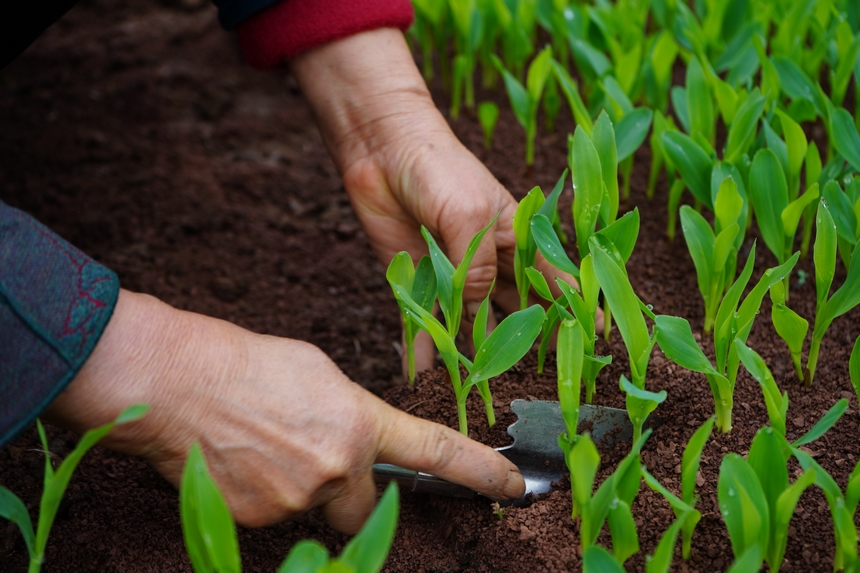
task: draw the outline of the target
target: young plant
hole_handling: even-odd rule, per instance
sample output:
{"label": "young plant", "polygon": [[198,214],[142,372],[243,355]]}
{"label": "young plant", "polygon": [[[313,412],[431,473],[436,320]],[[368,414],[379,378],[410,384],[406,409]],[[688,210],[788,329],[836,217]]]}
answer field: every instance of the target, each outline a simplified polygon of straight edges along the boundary
{"label": "young plant", "polygon": [[815,480],[815,471],[807,469],[793,484],[789,484],[786,458],[783,453],[783,441],[771,428],[767,427],[756,433],[746,461],[736,454],[729,454],[722,460],[718,485],[718,497],[722,516],[728,529],[734,555],[739,559],[753,546],[757,546],[761,557],[768,562],[770,573],[778,573],[784,557],[790,521],[800,496]]}
{"label": "young plant", "polygon": [[850,261],[846,278],[843,284],[831,297],[829,293],[835,271],[837,242],[836,237],[836,227],[826,202],[822,200],[819,205],[816,221],[816,237],[814,248],[815,275],[817,296],[816,313],[811,343],[807,361],[805,381],[808,386],[813,382],[822,340],[826,332],[833,320],[851,310],[860,303],[860,250],[855,248]]}
{"label": "young plant", "polygon": [[[416,269],[409,254],[405,252],[400,252],[392,259],[387,275],[390,284],[396,284],[401,285],[409,292],[412,299],[428,312],[432,312],[436,297],[436,278],[430,258],[426,256],[422,257]],[[416,373],[414,346],[415,337],[420,327],[412,317],[407,307],[398,301],[404,328],[404,340],[407,356],[407,363],[408,381],[410,385],[414,384]]]}
{"label": "young plant", "polygon": [[[701,518],[701,513],[694,509],[698,499],[695,495],[696,479],[700,463],[702,451],[713,429],[715,418],[711,417],[696,431],[690,439],[683,453],[681,468],[681,484],[682,494],[680,499],[667,489],[643,467],[642,476],[648,486],[653,490],[659,493],[668,501],[676,516],[682,536],[682,555],[684,559],[689,560],[691,556],[691,540],[695,527]],[[670,558],[672,551],[668,549]],[[671,547],[674,548],[674,540]]]}
{"label": "young plant", "polygon": [[[802,215],[807,206],[817,199],[819,195],[818,183],[813,183],[801,197],[791,200],[785,174],[777,156],[770,148],[757,151],[751,167],[749,191],[751,201],[754,208],[758,225],[765,243],[781,264],[789,259],[793,250],[794,239]],[[786,285],[786,296],[788,296],[788,285]]]}
{"label": "young plant", "polygon": [[572,491],[574,502],[574,511],[578,511],[580,522],[580,542],[583,553],[594,545],[604,524],[608,519],[613,543],[613,556],[621,563],[639,550],[636,528],[630,509],[640,487],[640,451],[651,432],[650,428],[635,442],[631,451],[619,464],[615,470],[592,495],[595,476],[600,462],[600,456],[594,444],[588,435],[580,436],[567,457],[568,465],[572,478]]}
{"label": "young plant", "polygon": [[467,108],[474,109],[474,73],[477,61],[476,57],[482,38],[482,17],[475,0],[466,0],[462,1],[448,0],[448,4],[454,25],[456,49],[458,55],[454,58],[453,69],[453,88],[452,92],[451,117],[456,120],[459,115],[461,104],[464,100]]}
{"label": "young plant", "polygon": [[858,337],[854,345],[849,361],[849,377],[856,394],[858,397],[858,402],[860,402],[860,337]]}
{"label": "young plant", "polygon": [[149,407],[145,405],[135,405],[126,409],[112,422],[86,432],[67,458],[55,469],[53,465],[46,434],[41,422],[37,420],[37,426],[45,458],[45,467],[44,488],[40,503],[38,523],[35,532],[26,506],[17,496],[5,487],[0,486],[0,516],[16,524],[25,540],[30,559],[28,573],[39,573],[43,564],[48,537],[65,491],[74,472],[84,455],[116,426],[137,420],[145,414]]}
{"label": "young plant", "polygon": [[[496,422],[488,380],[509,369],[521,359],[531,347],[539,333],[545,318],[544,310],[538,305],[514,313],[505,318],[491,334],[487,337],[487,320],[489,312],[489,293],[478,310],[473,327],[473,340],[475,348],[475,359],[471,362],[457,350],[454,336],[428,311],[413,300],[404,286],[391,282],[397,301],[406,306],[412,317],[433,339],[449,374],[457,402],[459,429],[464,435],[468,435],[468,425],[466,415],[466,400],[473,386],[477,385],[481,398],[484,403],[488,422],[492,426]],[[468,372],[466,379],[462,381],[459,367],[461,362]],[[393,277],[388,275],[390,283]]]}
{"label": "young plant", "polygon": [[551,72],[552,48],[547,45],[531,63],[527,74],[525,86],[511,73],[507,70],[501,60],[495,56],[491,56],[492,60],[498,71],[502,74],[515,117],[526,132],[526,149],[525,153],[527,166],[533,165],[534,159],[534,144],[537,132],[537,114],[541,101],[541,97]]}
{"label": "young plant", "polygon": [[743,271],[727,292],[719,308],[715,322],[714,337],[716,368],[707,358],[693,336],[689,322],[682,318],[662,315],[656,317],[655,338],[666,356],[683,367],[706,376],[714,398],[717,428],[724,433],[730,432],[732,426],[731,419],[733,404],[733,395],[739,367],[739,360],[733,340],[746,341],[765,295],[776,282],[782,281],[796,263],[799,253],[780,266],[766,270],[762,277],[739,306],[740,298],[751,276],[755,257],[755,245],[753,245]]}
{"label": "young plant", "polygon": [[715,202],[715,229],[712,229],[703,216],[687,205],[681,207],[680,216],[685,239],[696,269],[699,289],[703,297],[705,305],[704,334],[709,334],[713,328],[720,302],[727,286],[734,278],[737,255],[737,238],[741,231],[740,226],[744,202],[732,177],[727,177],[720,186]]}
{"label": "young plant", "polygon": [[[438,303],[443,313],[448,333],[454,339],[459,331],[462,314],[463,301],[462,297],[470,264],[484,236],[495,223],[498,217],[498,213],[490,223],[472,238],[459,265],[455,268],[448,258],[440,248],[431,234],[423,225],[420,230],[428,246],[431,260],[436,277]],[[406,288],[403,284],[399,286]]]}
{"label": "young plant", "polygon": [[500,112],[498,107],[495,103],[488,101],[479,103],[477,110],[478,118],[483,130],[485,147],[488,149],[492,148],[493,136]]}
{"label": "young plant", "polygon": [[[758,382],[762,390],[771,426],[782,438],[786,438],[786,429],[787,411],[789,403],[787,391],[781,394],[769,369],[758,353],[748,347],[741,340],[735,340],[734,345],[740,359],[744,366]],[[848,408],[848,401],[843,398],[836,403],[807,433],[791,444],[796,447],[802,446],[815,440],[825,433],[838,421]]]}
{"label": "young plant", "polygon": [[[566,168],[550,195],[545,199],[541,187],[534,187],[519,203],[514,215],[513,226],[516,242],[516,250],[514,256],[514,274],[520,301],[520,310],[525,309],[528,305],[528,298],[530,287],[530,282],[526,269],[534,266],[536,261],[537,245],[532,228],[531,222],[534,217],[539,215],[545,217],[549,222],[558,219],[557,202],[563,189],[568,172]],[[559,242],[554,227],[550,223],[550,231],[553,236],[550,240],[554,243]],[[578,270],[573,275],[578,276]]]}
{"label": "young plant", "polygon": [[[185,546],[195,573],[238,573],[242,570],[235,524],[222,495],[209,473],[206,462],[199,445],[195,444],[190,451],[183,471],[180,489],[180,512]],[[399,508],[399,488],[393,481],[386,489],[382,497],[360,532],[347,543],[339,557],[331,558],[327,549],[318,542],[311,540],[301,541],[295,545],[279,568],[277,573],[377,573],[382,569],[393,540]]]}
{"label": "young plant", "polygon": [[785,341],[789,349],[799,380],[803,382],[804,378],[802,366],[802,353],[803,345],[809,326],[808,321],[800,316],[786,305],[786,296],[785,285],[781,282],[773,285],[770,290],[770,294],[772,302],[772,311],[771,316],[774,327],[779,336]]}

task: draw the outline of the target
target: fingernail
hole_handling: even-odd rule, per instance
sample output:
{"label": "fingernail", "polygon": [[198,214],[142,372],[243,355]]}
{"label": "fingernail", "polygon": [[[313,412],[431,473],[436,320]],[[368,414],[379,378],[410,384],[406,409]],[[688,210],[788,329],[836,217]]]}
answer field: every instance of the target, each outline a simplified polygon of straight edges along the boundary
{"label": "fingernail", "polygon": [[467,321],[473,323],[481,305],[481,302],[473,301],[474,302],[469,302],[465,305],[467,317],[466,318]]}
{"label": "fingernail", "polygon": [[525,494],[525,483],[522,476],[518,470],[510,470],[502,491],[503,496],[507,499],[521,499]]}

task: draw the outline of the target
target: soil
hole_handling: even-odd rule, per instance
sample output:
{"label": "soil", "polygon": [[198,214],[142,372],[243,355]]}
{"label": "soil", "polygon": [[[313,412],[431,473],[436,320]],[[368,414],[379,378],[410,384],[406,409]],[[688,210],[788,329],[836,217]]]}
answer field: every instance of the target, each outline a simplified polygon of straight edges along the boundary
{"label": "soil", "polygon": [[[456,427],[453,395],[443,370],[422,374],[414,389],[403,385],[400,374],[398,313],[383,272],[350,208],[339,179],[293,81],[284,71],[257,72],[245,66],[233,40],[218,27],[213,8],[196,0],[125,3],[114,0],[88,0],[77,6],[0,75],[0,199],[29,212],[118,273],[125,288],[152,294],[175,306],[229,320],[257,332],[308,340],[324,349],[351,378],[410,413]],[[183,550],[176,491],[146,464],[97,447],[84,459],[72,481],[52,531],[44,571],[191,571]],[[525,508],[507,508],[499,518],[487,499],[463,500],[404,494],[397,536],[385,570],[431,573],[497,571],[577,571],[580,567],[577,524],[570,519],[569,481],[563,480],[550,494]],[[807,389],[796,380],[788,351],[772,330],[767,301],[748,341],[768,362],[780,387],[790,393],[788,438],[802,435],[842,396],[851,400],[848,412],[829,433],[808,448],[842,488],[860,455],[860,417],[848,377],[847,358],[860,330],[860,308],[836,320],[825,339],[815,387]],[[662,180],[653,202],[644,197],[650,155],[645,147],[636,154],[630,205],[640,208],[643,228],[628,270],[635,290],[658,312],[686,317],[699,330],[704,316],[693,266],[682,239],[665,241],[667,184]],[[742,371],[735,394],[734,428],[729,435],[714,435],[704,450],[698,489],[702,519],[693,538],[693,558],[686,564],[676,551],[675,571],[719,571],[733,562],[730,546],[717,506],[716,487],[720,459],[726,452],[746,453],[756,430],[768,422],[758,383]],[[478,121],[468,113],[451,125],[460,138],[518,198],[536,184],[548,190],[566,166],[566,135],[574,126],[564,110],[553,133],[538,135],[533,175],[523,169],[524,138],[501,91],[478,90],[478,100],[494,99],[503,109],[492,150],[485,150]],[[668,400],[658,409],[663,421],[643,448],[643,462],[666,487],[679,492],[679,463],[688,438],[714,411],[705,377],[679,368],[655,351],[648,370],[648,388],[668,390]],[[472,437],[498,447],[507,441],[504,429],[514,420],[506,404],[517,398],[555,399],[553,356],[539,377],[533,355],[492,383],[499,424],[488,430],[478,399],[469,404]],[[274,571],[296,540],[314,537],[338,553],[347,539],[329,528],[316,511],[298,519],[262,530],[239,529],[244,569],[253,572]],[[834,546],[829,509],[819,489],[803,494],[792,522],[784,571],[830,571]],[[36,517],[44,461],[32,428],[0,451],[0,482],[21,497]],[[639,572],[673,517],[667,502],[643,486],[634,506],[642,551],[627,561],[628,570]],[[615,357],[599,378],[596,404],[624,407],[617,379],[629,369],[623,344],[616,330],[597,350]],[[815,294],[811,259],[804,259],[791,277],[791,306],[807,319],[813,319]],[[0,571],[25,571],[26,548],[14,525],[0,529]],[[75,443],[74,435],[49,427],[52,452],[64,457]],[[626,453],[624,444],[602,453],[600,482]],[[776,262],[759,239],[755,278]],[[433,95],[444,113],[449,99],[437,88]],[[571,199],[569,189],[561,205],[567,215]],[[744,242],[743,261],[753,240]],[[845,277],[841,265],[835,285]]]}

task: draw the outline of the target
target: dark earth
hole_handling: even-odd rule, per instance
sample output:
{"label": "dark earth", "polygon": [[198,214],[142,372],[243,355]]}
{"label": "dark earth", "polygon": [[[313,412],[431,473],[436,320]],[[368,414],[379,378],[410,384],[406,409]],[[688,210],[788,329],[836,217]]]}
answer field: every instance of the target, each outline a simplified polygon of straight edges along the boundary
{"label": "dark earth", "polygon": [[[0,199],[27,211],[118,273],[125,288],[151,294],[177,307],[229,320],[253,331],[310,341],[325,350],[349,377],[406,411],[456,427],[453,393],[442,369],[421,376],[415,389],[404,386],[400,373],[398,311],[384,277],[384,268],[371,252],[295,83],[285,71],[256,72],[245,65],[233,38],[219,29],[213,8],[196,0],[125,2],[114,0],[86,0],[70,12],[0,76]],[[97,448],[85,458],[70,485],[48,544],[46,572],[191,571],[183,546],[176,491],[145,463]],[[494,514],[488,499],[459,500],[404,494],[397,534],[385,571],[432,573],[467,572],[579,571],[578,526],[571,520],[569,483],[565,479],[546,497],[525,508]],[[851,400],[848,412],[829,433],[807,448],[843,488],[860,454],[860,417],[848,377],[848,356],[860,329],[860,308],[836,320],[825,339],[815,387],[805,388],[797,382],[787,348],[774,332],[767,301],[748,341],[772,368],[778,385],[790,394],[788,438],[799,437],[841,397]],[[700,330],[704,313],[693,266],[681,236],[670,245],[665,238],[667,185],[662,179],[653,202],[644,197],[650,155],[646,147],[637,152],[630,203],[642,211],[642,231],[628,270],[635,290],[657,312],[687,317]],[[736,392],[732,434],[713,436],[704,450],[698,490],[703,518],[694,535],[692,561],[683,563],[677,548],[674,571],[724,571],[733,561],[730,544],[717,508],[716,487],[720,460],[726,452],[746,453],[756,430],[768,422],[759,385],[742,369]],[[681,454],[690,436],[714,411],[705,377],[673,365],[655,350],[648,372],[648,389],[669,391],[659,413],[664,420],[644,446],[642,461],[665,486],[678,493]],[[451,125],[463,141],[518,198],[536,184],[548,192],[566,165],[566,135],[575,128],[564,109],[554,132],[538,136],[534,174],[525,173],[522,136],[501,90],[478,92],[478,98],[499,102],[502,114],[493,149],[485,151],[478,121],[468,113]],[[245,571],[273,572],[297,540],[314,537],[337,554],[348,538],[330,529],[316,511],[293,521],[258,530],[238,529]],[[784,571],[829,571],[834,549],[831,518],[824,496],[814,487],[803,494],[792,522]],[[477,397],[469,406],[473,437],[496,446],[504,443],[513,398],[555,399],[554,363],[537,377],[534,354],[492,383],[500,424],[489,432]],[[36,518],[44,460],[33,428],[0,451],[0,482],[19,495]],[[625,564],[638,572],[673,518],[669,505],[644,485],[633,507],[642,550]],[[615,357],[598,381],[596,403],[624,407],[617,379],[628,370],[625,348],[616,330],[598,349]],[[791,276],[791,307],[812,321],[815,301],[812,262],[808,257]],[[0,528],[0,571],[26,571],[27,550],[14,524]],[[48,427],[52,452],[65,457],[76,442],[73,434]],[[611,472],[629,446],[623,444],[603,455],[598,482]],[[776,261],[759,241],[755,279]],[[444,113],[449,100],[437,86],[433,95]],[[562,210],[570,234],[569,189]],[[750,236],[740,257],[743,262],[753,240]],[[845,277],[840,263],[835,285]]]}

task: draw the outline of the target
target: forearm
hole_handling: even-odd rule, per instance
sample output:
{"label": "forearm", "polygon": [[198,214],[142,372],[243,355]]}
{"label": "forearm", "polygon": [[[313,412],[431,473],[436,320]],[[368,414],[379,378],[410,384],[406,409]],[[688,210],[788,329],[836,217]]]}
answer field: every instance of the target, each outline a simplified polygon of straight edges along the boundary
{"label": "forearm", "polygon": [[404,127],[408,126],[408,133],[418,139],[441,133],[456,141],[445,120],[437,109],[414,61],[402,33],[397,29],[381,28],[345,38],[304,53],[291,61],[290,66],[302,90],[312,107],[327,146],[341,172],[345,172],[355,161],[389,151],[392,141],[403,139]]}

